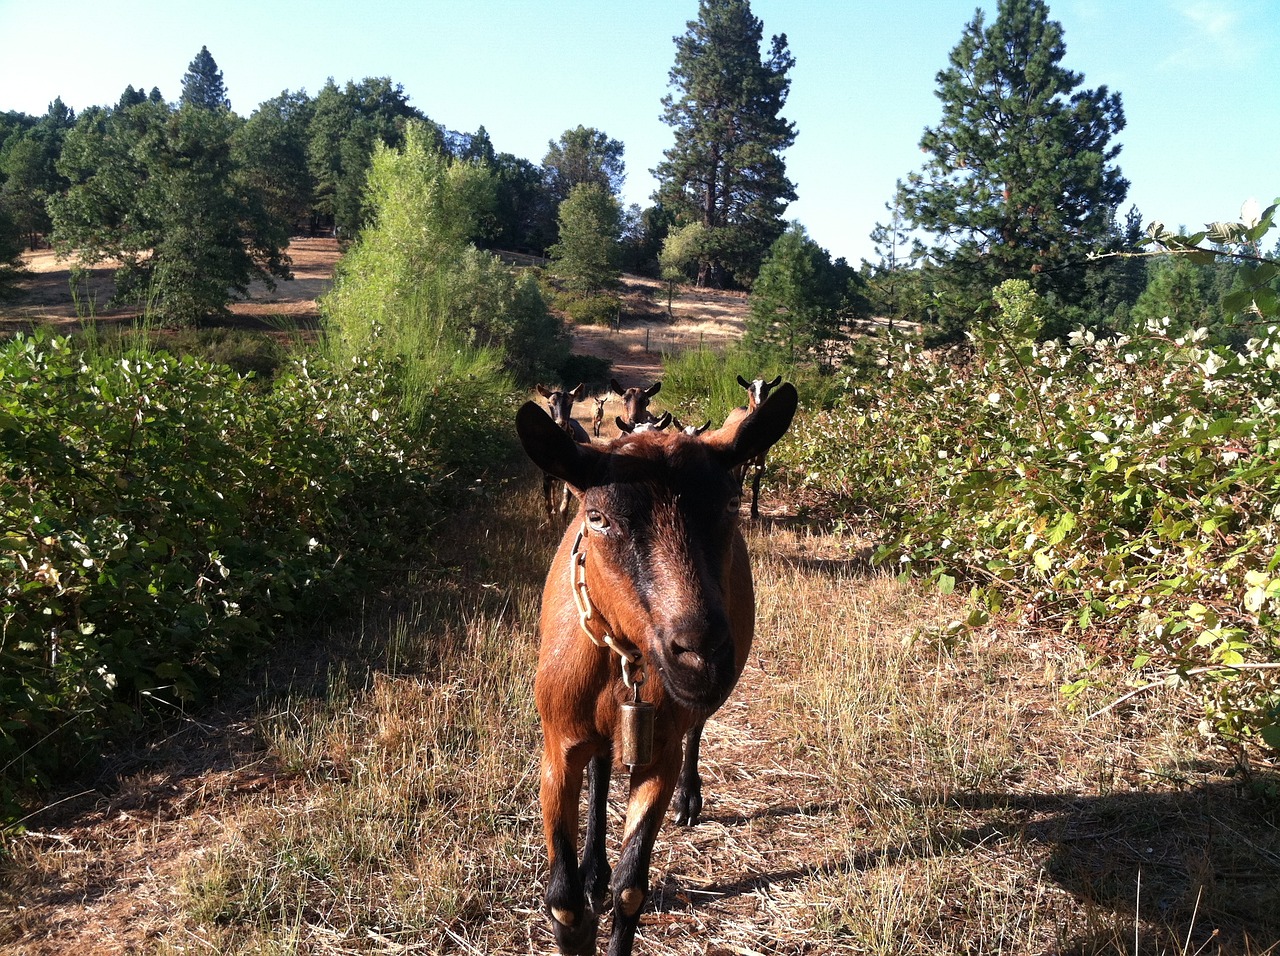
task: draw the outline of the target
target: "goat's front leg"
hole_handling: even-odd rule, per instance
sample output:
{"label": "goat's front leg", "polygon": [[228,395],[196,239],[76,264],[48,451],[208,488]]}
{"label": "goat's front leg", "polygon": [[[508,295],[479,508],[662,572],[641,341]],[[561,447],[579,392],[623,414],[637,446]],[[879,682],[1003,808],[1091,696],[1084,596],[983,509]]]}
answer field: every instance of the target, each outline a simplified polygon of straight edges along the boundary
{"label": "goat's front leg", "polygon": [[608,956],[631,956],[640,915],[649,891],[648,877],[653,846],[675,787],[676,770],[679,760],[678,754],[671,754],[668,759],[632,773],[626,825],[621,853],[612,880],[613,902],[613,922]]}
{"label": "goat's front leg", "polygon": [[760,485],[765,469],[765,459],[763,455],[752,462],[750,466],[752,473],[752,488],[750,514],[753,520],[758,520],[760,516],[758,505]]}
{"label": "goat's front leg", "polygon": [[706,721],[700,721],[686,733],[684,740],[684,754],[674,795],[675,820],[678,825],[693,826],[698,822],[702,808],[702,783],[698,769],[701,740]]}
{"label": "goat's front leg", "polygon": [[584,886],[577,859],[578,805],[586,759],[572,752],[567,755],[557,740],[548,739],[544,747],[540,793],[546,842],[550,859],[550,870],[546,893],[546,910],[561,954],[594,954],[598,923],[597,914],[585,905]]}

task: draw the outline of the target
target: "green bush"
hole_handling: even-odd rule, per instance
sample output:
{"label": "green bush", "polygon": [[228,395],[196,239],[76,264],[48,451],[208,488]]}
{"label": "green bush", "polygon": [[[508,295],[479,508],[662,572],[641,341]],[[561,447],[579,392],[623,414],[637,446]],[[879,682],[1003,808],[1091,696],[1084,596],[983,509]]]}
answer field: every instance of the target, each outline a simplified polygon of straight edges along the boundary
{"label": "green bush", "polygon": [[[801,481],[820,487],[869,517],[886,537],[876,560],[932,577],[948,590],[961,578],[973,586],[975,624],[1002,608],[1031,608],[1040,621],[1055,621],[1104,660],[1127,659],[1138,682],[1193,681],[1205,703],[1205,728],[1237,742],[1253,736],[1280,747],[1275,677],[1280,658],[1280,375],[1280,330],[1270,328],[1241,352],[1206,345],[1206,332],[1171,336],[1167,319],[1152,323],[1141,337],[1101,339],[1081,330],[1066,341],[1036,342],[1042,308],[1025,283],[1007,282],[998,291],[1001,310],[991,322],[974,326],[971,348],[931,353],[899,339],[886,343],[874,377],[854,386],[846,406],[800,419],[781,455]],[[1087,674],[1068,690],[1080,693],[1090,685]]]}
{"label": "green bush", "polygon": [[400,367],[361,359],[338,371],[300,361],[264,393],[228,369],[163,354],[95,358],[70,349],[66,338],[19,337],[0,349],[0,696],[0,805],[11,815],[23,793],[47,784],[149,708],[167,712],[199,700],[228,667],[237,667],[282,635],[346,604],[385,563],[401,562],[426,535],[451,489],[476,473],[445,479],[461,460],[476,465],[483,449],[492,460],[495,420],[508,417],[501,401],[440,384],[444,396],[419,428],[395,412]]}
{"label": "green bush", "polygon": [[587,297],[562,296],[558,304],[573,322],[577,324],[608,326],[614,325],[619,317],[621,306],[620,298],[613,295],[596,295]]}

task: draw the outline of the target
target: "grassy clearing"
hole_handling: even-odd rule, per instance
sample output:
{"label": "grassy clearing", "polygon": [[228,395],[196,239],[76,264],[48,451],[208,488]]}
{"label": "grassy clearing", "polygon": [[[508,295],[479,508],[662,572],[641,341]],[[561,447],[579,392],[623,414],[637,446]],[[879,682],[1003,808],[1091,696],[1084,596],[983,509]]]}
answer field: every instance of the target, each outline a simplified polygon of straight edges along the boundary
{"label": "grassy clearing", "polygon": [[[636,951],[645,954],[1264,954],[1280,936],[1280,819],[1265,780],[1228,778],[1229,758],[1204,748],[1174,700],[1145,699],[1143,712],[1117,709],[1095,719],[1063,710],[1057,687],[1078,652],[1052,634],[995,627],[957,646],[938,637],[958,610],[948,599],[870,571],[848,542],[790,518],[751,531],[759,614],[757,643],[743,685],[708,728],[704,753],[707,807],[697,829],[664,831],[654,853],[652,902]],[[155,768],[131,776],[97,804],[14,845],[3,904],[16,927],[0,933],[0,953],[523,953],[552,951],[540,911],[544,865],[537,797],[538,730],[531,700],[539,589],[555,536],[539,526],[534,482],[513,485],[451,529],[451,563],[421,580],[413,599],[371,613],[315,681],[296,679],[292,691],[268,698],[241,727],[245,753],[182,778]],[[612,835],[620,829],[622,784],[615,783]]]}

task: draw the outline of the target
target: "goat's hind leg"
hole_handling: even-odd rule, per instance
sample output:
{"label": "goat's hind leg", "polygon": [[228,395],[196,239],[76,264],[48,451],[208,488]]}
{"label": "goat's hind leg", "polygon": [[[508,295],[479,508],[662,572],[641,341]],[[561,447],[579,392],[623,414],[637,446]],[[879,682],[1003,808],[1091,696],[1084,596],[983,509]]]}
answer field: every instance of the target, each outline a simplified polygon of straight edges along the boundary
{"label": "goat's hind leg", "polygon": [[701,739],[705,721],[698,723],[685,734],[682,763],[673,799],[676,824],[692,827],[698,822],[703,805],[701,792],[702,784],[698,768]]}
{"label": "goat's hind leg", "polygon": [[609,886],[612,873],[606,857],[606,812],[612,765],[612,756],[609,752],[591,758],[587,771],[588,782],[587,821],[580,872],[580,876],[591,911],[598,916],[602,912],[604,898]]}

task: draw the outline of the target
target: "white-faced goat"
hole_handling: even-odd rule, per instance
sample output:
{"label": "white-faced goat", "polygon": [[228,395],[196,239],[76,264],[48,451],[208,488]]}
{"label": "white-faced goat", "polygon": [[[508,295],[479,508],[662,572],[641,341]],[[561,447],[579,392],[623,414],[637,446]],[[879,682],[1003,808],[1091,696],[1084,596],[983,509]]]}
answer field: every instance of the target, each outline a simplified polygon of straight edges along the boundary
{"label": "white-faced goat", "polygon": [[[736,381],[748,392],[748,406],[734,408],[727,417],[722,430],[736,429],[739,423],[749,415],[766,400],[771,391],[783,383],[780,375],[769,381],[762,379],[755,379],[749,382],[739,374]],[[759,519],[758,501],[760,484],[766,467],[766,453],[762,452],[739,465],[737,473],[741,486],[749,469],[752,476],[752,484],[750,514],[753,519]]]}
{"label": "white-faced goat", "polygon": [[641,433],[648,431],[663,431],[672,423],[673,418],[670,412],[666,412],[658,418],[635,424],[629,422],[619,415],[614,421],[622,434]]}

